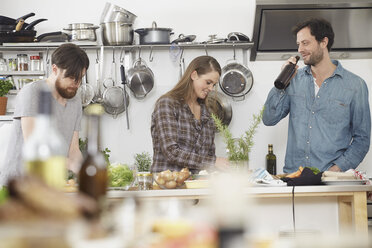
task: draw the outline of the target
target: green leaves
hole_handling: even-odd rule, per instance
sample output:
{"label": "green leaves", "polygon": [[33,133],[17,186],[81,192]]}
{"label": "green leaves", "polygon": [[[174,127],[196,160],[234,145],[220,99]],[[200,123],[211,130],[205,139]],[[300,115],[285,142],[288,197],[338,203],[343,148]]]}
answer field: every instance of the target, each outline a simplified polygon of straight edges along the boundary
{"label": "green leaves", "polygon": [[152,164],[152,159],[149,153],[147,152],[141,152],[143,153],[139,153],[135,154],[134,159],[135,157],[135,164],[137,168],[137,171],[142,172],[149,172]]}
{"label": "green leaves", "polygon": [[6,80],[0,79],[0,97],[2,97],[6,95],[13,87],[13,85],[10,80]]}
{"label": "green leaves", "polygon": [[254,144],[253,139],[254,135],[259,124],[261,124],[264,107],[263,107],[258,115],[253,115],[253,122],[245,133],[241,137],[237,138],[233,138],[232,134],[226,125],[224,125],[220,119],[216,115],[212,114],[212,117],[218,130],[222,135],[227,146],[228,159],[231,161],[236,161],[249,160],[249,154]]}

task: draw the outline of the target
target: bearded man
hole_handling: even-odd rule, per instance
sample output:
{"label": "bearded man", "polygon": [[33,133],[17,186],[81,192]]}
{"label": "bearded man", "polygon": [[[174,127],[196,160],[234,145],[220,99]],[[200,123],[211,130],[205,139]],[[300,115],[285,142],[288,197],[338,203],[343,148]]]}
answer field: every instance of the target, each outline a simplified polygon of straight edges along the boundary
{"label": "bearded man", "polygon": [[35,119],[38,113],[39,91],[47,88],[51,91],[53,104],[53,117],[56,127],[64,141],[65,149],[65,154],[68,159],[68,168],[76,172],[77,168],[72,168],[74,162],[79,161],[82,157],[79,147],[79,136],[80,124],[82,116],[82,108],[80,96],[76,96],[77,91],[86,72],[89,66],[89,59],[86,53],[80,48],[73,44],[63,44],[54,51],[51,58],[52,65],[50,75],[46,80],[42,80],[27,84],[20,91],[17,96],[13,121],[13,131],[7,148],[8,150],[3,168],[0,172],[0,185],[6,185],[8,179],[22,174],[23,170],[22,151],[23,144],[29,137],[33,130]]}
{"label": "bearded man", "polygon": [[[317,167],[320,171],[345,171],[351,168],[355,169],[362,161],[369,150],[371,126],[368,91],[367,85],[363,79],[343,68],[339,61],[330,59],[329,53],[334,41],[334,33],[330,23],[322,19],[310,19],[294,27],[293,33],[297,38],[298,51],[301,55],[306,66],[297,70],[288,87],[284,90],[273,88],[269,93],[265,106],[263,117],[264,125],[273,126],[289,114],[288,136],[285,163],[283,171],[287,173],[296,171],[299,166]],[[291,57],[287,62],[295,63],[295,58]]]}

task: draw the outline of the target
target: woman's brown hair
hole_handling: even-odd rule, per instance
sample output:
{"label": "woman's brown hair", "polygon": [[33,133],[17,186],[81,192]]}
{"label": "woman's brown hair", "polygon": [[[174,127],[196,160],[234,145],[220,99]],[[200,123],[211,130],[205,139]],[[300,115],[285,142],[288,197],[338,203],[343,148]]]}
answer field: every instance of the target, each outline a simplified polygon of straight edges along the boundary
{"label": "woman's brown hair", "polygon": [[[220,65],[216,59],[210,56],[199,56],[192,60],[185,71],[182,77],[172,90],[171,90],[161,97],[167,96],[177,100],[183,103],[190,99],[193,93],[193,87],[192,83],[191,74],[195,71],[197,72],[198,76],[200,76],[208,73],[214,71],[218,72],[221,76],[221,69]],[[198,99],[202,102],[205,102],[205,99]]]}

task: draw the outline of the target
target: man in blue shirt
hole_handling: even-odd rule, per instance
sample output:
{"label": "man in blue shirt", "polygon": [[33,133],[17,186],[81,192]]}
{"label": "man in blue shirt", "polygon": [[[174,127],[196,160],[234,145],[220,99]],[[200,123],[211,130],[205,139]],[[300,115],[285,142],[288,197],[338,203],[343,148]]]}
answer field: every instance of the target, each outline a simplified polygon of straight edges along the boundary
{"label": "man in blue shirt", "polygon": [[[269,93],[265,106],[263,117],[264,124],[268,126],[275,125],[289,114],[288,140],[285,161],[284,172],[289,173],[297,170],[299,166],[309,166],[316,167],[323,171],[345,171],[352,168],[356,168],[361,162],[369,150],[370,140],[371,122],[368,98],[368,89],[364,80],[343,68],[338,61],[330,59],[329,52],[334,40],[334,34],[330,23],[321,19],[311,19],[297,25],[292,31],[297,38],[298,51],[301,55],[306,66],[298,70],[286,89],[280,90],[274,87]],[[291,57],[287,62],[295,63],[295,58]]]}

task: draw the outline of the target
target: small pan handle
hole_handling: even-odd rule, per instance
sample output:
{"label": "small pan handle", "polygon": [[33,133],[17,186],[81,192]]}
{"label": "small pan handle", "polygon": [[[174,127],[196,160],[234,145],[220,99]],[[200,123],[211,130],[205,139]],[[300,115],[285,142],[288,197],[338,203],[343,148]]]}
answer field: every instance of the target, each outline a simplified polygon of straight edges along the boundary
{"label": "small pan handle", "polygon": [[37,24],[44,21],[49,20],[47,19],[38,19],[34,21],[27,25],[24,29],[26,30],[30,30]]}
{"label": "small pan handle", "polygon": [[21,19],[25,20],[30,17],[35,16],[35,13],[32,12],[30,13],[20,17],[17,19],[16,18],[16,23],[18,23]]}

